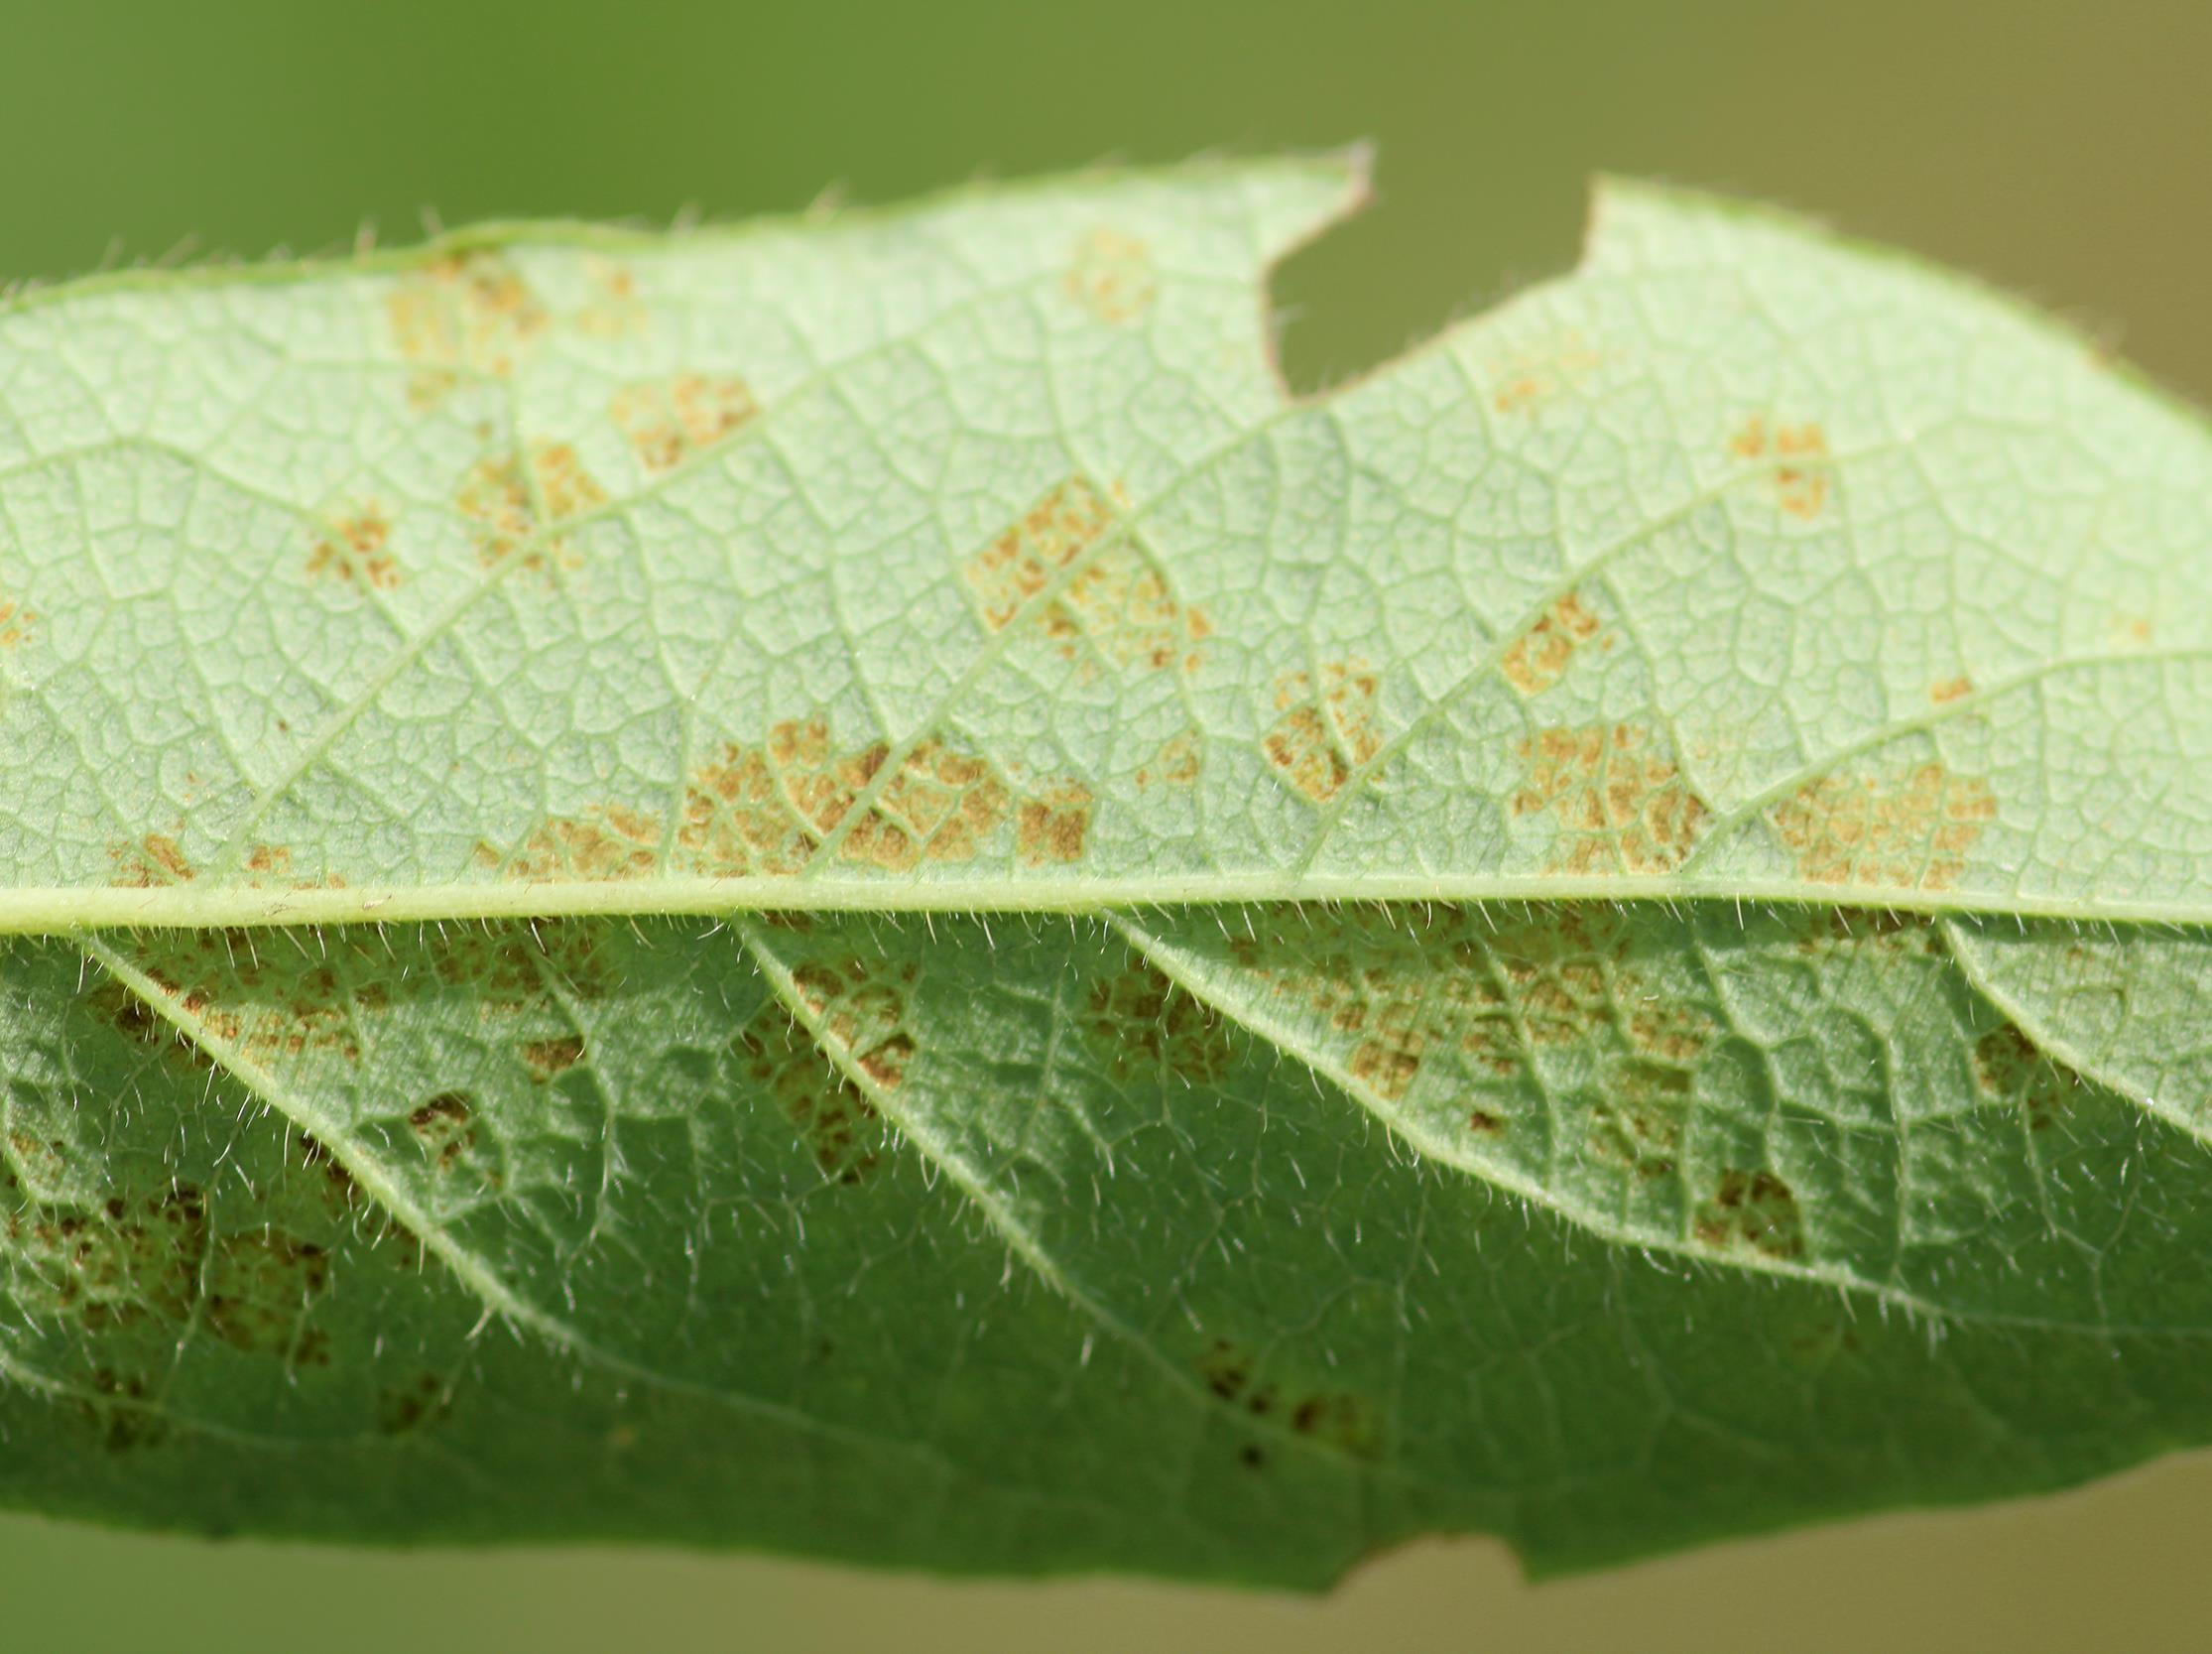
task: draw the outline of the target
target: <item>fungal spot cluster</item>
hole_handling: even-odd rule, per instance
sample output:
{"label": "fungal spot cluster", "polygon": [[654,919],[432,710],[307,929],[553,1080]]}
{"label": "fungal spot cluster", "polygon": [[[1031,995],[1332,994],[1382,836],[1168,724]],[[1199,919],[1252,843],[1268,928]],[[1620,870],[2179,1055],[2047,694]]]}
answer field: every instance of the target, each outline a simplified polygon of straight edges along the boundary
{"label": "fungal spot cluster", "polygon": [[380,504],[369,500],[330,519],[308,557],[307,573],[341,583],[356,583],[376,590],[389,591],[401,584],[402,573],[389,548],[392,523]]}
{"label": "fungal spot cluster", "polygon": [[1770,462],[1777,504],[1783,513],[1805,521],[1818,517],[1827,501],[1831,483],[1830,449],[1824,430],[1816,423],[1771,425],[1763,416],[1754,416],[1730,439],[1729,451],[1738,459]]}
{"label": "fungal spot cluster", "polygon": [[31,634],[31,628],[40,617],[37,613],[16,600],[0,597],[0,649],[12,649],[23,643]]}
{"label": "fungal spot cluster", "polygon": [[1212,1008],[1172,984],[1167,977],[1142,959],[1132,958],[1123,969],[1096,979],[1087,997],[1082,1030],[1114,1080],[1124,1083],[1169,1073],[1186,1084],[1204,1086],[1220,1081],[1232,1068],[1238,1049],[1233,1029]]}
{"label": "fungal spot cluster", "polygon": [[480,459],[465,476],[455,499],[456,510],[473,525],[479,561],[486,568],[501,565],[521,551],[521,567],[534,572],[580,566],[569,536],[542,536],[542,531],[607,504],[607,494],[583,467],[571,445],[540,442],[529,448],[528,473],[512,453]]}
{"label": "fungal spot cluster", "polygon": [[907,1003],[919,972],[916,966],[854,955],[834,961],[809,960],[792,969],[793,986],[824,1040],[838,1048],[869,1081],[889,1092],[903,1085],[917,1046],[908,1024]]}
{"label": "fungal spot cluster", "polygon": [[746,382],[736,377],[686,374],[668,379],[623,386],[612,398],[609,414],[648,473],[666,474],[749,423],[759,410]]}
{"label": "fungal spot cluster", "polygon": [[[1064,480],[963,566],[962,574],[980,608],[984,625],[993,632],[1004,630],[1066,569],[1108,533],[1115,520],[1114,504],[1084,477],[1076,476]],[[1080,629],[1071,615],[1067,626]]]}
{"label": "fungal spot cluster", "polygon": [[1278,717],[1261,744],[1264,756],[1274,772],[1291,789],[1316,805],[1332,802],[1356,773],[1376,757],[1384,745],[1376,713],[1380,678],[1360,661],[1325,664],[1318,673],[1294,672],[1279,678],[1274,689]]}
{"label": "fungal spot cluster", "polygon": [[614,805],[543,824],[507,851],[481,840],[473,853],[479,865],[508,877],[534,881],[608,881],[652,877],[664,863],[674,875],[706,877],[793,876],[808,865],[834,837],[837,862],[902,873],[927,862],[960,863],[978,860],[1010,827],[1017,857],[1029,865],[1072,863],[1084,854],[1095,806],[1090,790],[1068,778],[1047,778],[1017,794],[983,760],[930,736],[917,742],[894,763],[889,742],[842,750],[832,743],[826,719],[815,717],[778,723],[763,743],[728,743],[699,766],[688,781],[673,832],[657,813]]}
{"label": "fungal spot cluster", "polygon": [[111,884],[129,888],[154,888],[186,882],[194,878],[195,872],[175,836],[158,832],[109,846],[109,858],[114,867]]}
{"label": "fungal spot cluster", "polygon": [[2041,1132],[2062,1120],[2074,1104],[2083,1082],[2077,1073],[2056,1063],[2032,1043],[2017,1025],[2008,1022],[1980,1037],[1972,1051],[1972,1068],[1975,1083],[1984,1095],[2018,1109],[2028,1130]]}
{"label": "fungal spot cluster", "polygon": [[1577,650],[1600,635],[1600,618],[1573,592],[1558,598],[1510,646],[1501,660],[1501,671],[1511,686],[1523,696],[1534,696],[1557,684],[1564,675]]}
{"label": "fungal spot cluster", "polygon": [[1671,872],[1686,860],[1710,813],[1652,733],[1635,724],[1616,723],[1541,729],[1516,747],[1527,769],[1508,806],[1517,819],[1548,813],[1559,834],[1550,870],[1577,875],[1652,875]]}
{"label": "fungal spot cluster", "polygon": [[1803,1221],[1796,1197],[1786,1182],[1771,1170],[1732,1168],[1723,1171],[1709,1198],[1696,1209],[1690,1230],[1696,1240],[1715,1249],[1747,1252],[1778,1261],[1796,1260],[1804,1251]]}
{"label": "fungal spot cluster", "polygon": [[1203,736],[1195,729],[1185,729],[1165,742],[1151,760],[1138,768],[1133,779],[1140,790],[1148,790],[1161,786],[1182,788],[1193,786],[1201,773],[1204,748]]}
{"label": "fungal spot cluster", "polygon": [[[1381,1412],[1370,1398],[1348,1389],[1310,1385],[1269,1374],[1249,1351],[1225,1338],[1214,1342],[1198,1359],[1198,1376],[1209,1392],[1220,1401],[1293,1435],[1357,1459],[1372,1460],[1380,1455],[1385,1444]],[[1245,1463],[1257,1467],[1266,1461],[1247,1453]]]}
{"label": "fungal spot cluster", "polygon": [[1952,888],[1967,869],[1968,857],[1998,811],[1995,794],[1981,778],[1955,776],[1940,762],[1928,761],[1877,776],[1826,776],[1806,784],[1768,813],[1775,834],[1794,858],[1798,876],[1808,883],[1936,891]]}
{"label": "fungal spot cluster", "polygon": [[1144,240],[1107,227],[1097,227],[1079,239],[1063,283],[1065,295],[1096,319],[1112,326],[1135,321],[1151,308],[1158,296],[1159,283],[1148,244]]}
{"label": "fungal spot cluster", "polygon": [[735,1045],[746,1079],[780,1107],[826,1180],[849,1187],[864,1182],[878,1166],[880,1129],[877,1112],[862,1091],[827,1060],[823,1053],[783,1006],[771,1002],[749,1022]]}
{"label": "fungal spot cluster", "polygon": [[1547,347],[1531,350],[1491,368],[1487,376],[1496,384],[1492,396],[1493,408],[1501,415],[1533,415],[1570,389],[1602,364],[1603,358],[1580,332],[1568,331]]}
{"label": "fungal spot cluster", "polygon": [[407,1127],[437,1172],[450,1172],[475,1150],[475,1109],[464,1092],[443,1090],[407,1115]]}
{"label": "fungal spot cluster", "polygon": [[494,253],[480,251],[436,260],[417,269],[393,288],[386,302],[387,318],[400,354],[420,367],[410,384],[410,399],[420,412],[434,411],[449,395],[461,376],[508,378],[548,331],[552,318],[509,263]]}
{"label": "fungal spot cluster", "polygon": [[[32,1200],[0,1219],[10,1298],[28,1311],[72,1320],[88,1334],[126,1331],[152,1323],[174,1330],[197,1328],[241,1352],[275,1356],[295,1365],[328,1365],[328,1339],[307,1320],[329,1284],[331,1263],[324,1248],[272,1225],[217,1234],[202,1192],[181,1182],[153,1195],[111,1194],[95,1205]],[[5,1182],[20,1190],[20,1176],[11,1172]]]}

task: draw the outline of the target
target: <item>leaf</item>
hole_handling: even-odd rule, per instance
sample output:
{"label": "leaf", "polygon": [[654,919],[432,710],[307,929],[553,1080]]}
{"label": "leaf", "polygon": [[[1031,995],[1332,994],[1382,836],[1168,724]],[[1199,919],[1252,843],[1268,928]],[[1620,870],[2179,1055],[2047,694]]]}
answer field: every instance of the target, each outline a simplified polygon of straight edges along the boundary
{"label": "leaf", "polygon": [[1356,157],[980,190],[906,211],[664,238],[564,226],[490,227],[415,252],[296,268],[110,278],[17,299],[0,316],[0,1027],[7,1192],[0,1247],[0,1498],[114,1521],[390,1541],[610,1537],[778,1547],[873,1563],[1005,1572],[1112,1568],[1312,1587],[1408,1534],[1489,1531],[1547,1572],[1871,1507],[1989,1498],[2071,1482],[2212,1435],[2205,1012],[2212,975],[2212,448],[2201,426],[2007,303],[1771,215],[1611,184],[1582,266],[1348,388],[1292,398],[1272,371],[1265,270],[1360,193]]}

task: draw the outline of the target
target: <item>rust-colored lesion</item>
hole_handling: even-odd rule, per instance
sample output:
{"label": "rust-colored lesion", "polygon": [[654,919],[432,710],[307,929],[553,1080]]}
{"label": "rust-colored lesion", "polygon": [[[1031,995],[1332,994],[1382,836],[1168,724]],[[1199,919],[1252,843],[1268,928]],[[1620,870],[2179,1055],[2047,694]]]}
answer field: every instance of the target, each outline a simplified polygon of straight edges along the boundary
{"label": "rust-colored lesion", "polygon": [[1204,737],[1196,728],[1182,730],[1163,744],[1151,760],[1136,771],[1134,779],[1139,789],[1148,791],[1156,787],[1187,788],[1195,785],[1201,773],[1204,753]]}
{"label": "rust-colored lesion", "polygon": [[434,1094],[409,1113],[408,1126],[434,1168],[441,1172],[450,1171],[474,1150],[477,1140],[473,1105],[466,1093],[447,1091]]}
{"label": "rust-colored lesion", "polygon": [[38,613],[16,599],[0,596],[0,650],[15,649],[31,637],[35,623],[41,618]]}
{"label": "rust-colored lesion", "polygon": [[656,475],[667,473],[750,423],[760,410],[746,382],[736,376],[683,375],[627,385],[613,393],[609,414],[645,469]]}
{"label": "rust-colored lesion", "polygon": [[535,1081],[542,1083],[552,1081],[583,1061],[587,1050],[587,1041],[579,1033],[523,1042],[518,1048],[518,1054]]}
{"label": "rust-colored lesion", "polygon": [[637,274],[624,263],[598,255],[585,255],[582,266],[588,290],[586,301],[573,315],[572,323],[579,332],[592,338],[617,339],[644,333],[650,324],[650,314],[641,293]]}
{"label": "rust-colored lesion", "polygon": [[840,864],[900,873],[930,863],[964,864],[1005,849],[1010,832],[1015,854],[1027,865],[1070,864],[1084,857],[1096,806],[1089,788],[1069,777],[1045,777],[1017,791],[982,757],[934,737],[924,737],[895,759],[893,745],[880,739],[856,748],[834,744],[825,717],[779,721],[761,742],[726,743],[696,767],[686,783],[673,831],[658,811],[609,804],[542,823],[514,846],[478,841],[472,859],[492,874],[533,881],[624,881],[659,876],[721,878],[798,875],[834,839],[833,858]]}
{"label": "rust-colored lesion", "polygon": [[1380,676],[1358,659],[1325,664],[1317,672],[1288,673],[1276,681],[1275,701],[1279,716],[1261,743],[1265,758],[1277,775],[1294,791],[1315,804],[1332,803],[1357,770],[1364,768],[1382,749],[1383,740],[1377,713]]}
{"label": "rust-colored lesion", "polygon": [[1971,1064],[1975,1084],[1986,1096],[2018,1108],[2030,1131],[2045,1131],[2066,1117],[2077,1101],[2084,1083],[2080,1076],[2039,1049],[2018,1025],[2008,1022],[1983,1035],[1972,1049]]}
{"label": "rust-colored lesion", "polygon": [[1191,1085],[1211,1085],[1227,1076],[1239,1047],[1234,1029],[1211,1007],[1173,984],[1166,975],[1141,958],[1132,958],[1122,970],[1097,978],[1088,994],[1081,1026],[1088,1043],[1118,1082],[1167,1073]]}
{"label": "rust-colored lesion", "polygon": [[834,960],[809,960],[792,969],[793,987],[823,1041],[833,1046],[872,1082],[885,1091],[895,1091],[904,1083],[918,1047],[910,1023],[908,1002],[919,976],[918,966],[853,955]]}
{"label": "rust-colored lesion", "polygon": [[1379,1458],[1384,1446],[1385,1431],[1382,1411],[1370,1397],[1339,1385],[1315,1382],[1277,1371],[1237,1341],[1221,1337],[1209,1345],[1197,1359],[1197,1376],[1214,1397],[1278,1428],[1360,1460]]}
{"label": "rust-colored lesion", "polygon": [[1096,803],[1088,789],[1073,782],[1050,783],[1037,796],[1022,799],[1016,814],[1016,853],[1025,865],[1071,864],[1082,860]]}
{"label": "rust-colored lesion", "polygon": [[984,624],[993,632],[1004,630],[1071,564],[1091,549],[1115,525],[1115,502],[1085,478],[1074,475],[1059,484],[963,566],[962,574],[979,604]]}
{"label": "rust-colored lesion", "polygon": [[1575,592],[1569,592],[1552,603],[1510,645],[1501,661],[1501,670],[1510,685],[1523,696],[1534,696],[1559,683],[1578,650],[1600,635],[1601,619]]}
{"label": "rust-colored lesion", "polygon": [[586,469],[570,444],[541,442],[529,446],[528,472],[512,453],[480,459],[465,475],[455,496],[455,508],[472,525],[480,562],[486,569],[503,563],[527,545],[521,561],[525,570],[545,571],[556,565],[569,569],[579,566],[570,537],[545,534],[546,530],[606,505],[609,496]]}
{"label": "rust-colored lesion", "polygon": [[1735,458],[1771,464],[1776,501],[1783,513],[1801,520],[1817,519],[1827,503],[1831,488],[1833,466],[1827,435],[1818,423],[1771,424],[1764,415],[1754,415],[1734,434],[1727,446]]}
{"label": "rust-colored lesion", "polygon": [[1548,813],[1556,823],[1560,838],[1549,864],[1550,870],[1577,875],[1653,875],[1672,872],[1686,860],[1709,818],[1709,811],[1657,738],[1637,724],[1615,723],[1544,728],[1516,746],[1526,771],[1508,806],[1516,818]]}
{"label": "rust-colored lesion", "polygon": [[1779,1262],[1798,1259],[1805,1249],[1803,1216],[1795,1193],[1780,1175],[1769,1169],[1728,1168],[1724,1169],[1706,1201],[1700,1205],[1692,1218],[1691,1236],[1713,1249],[1748,1251]]}
{"label": "rust-colored lesion", "polygon": [[1798,876],[1808,883],[1931,891],[1952,889],[1967,870],[1969,857],[1989,823],[1999,816],[1996,795],[1984,779],[1955,776],[1944,764],[1931,759],[1873,776],[1826,776],[1806,784],[1769,812],[1771,827],[1794,859]]}
{"label": "rust-colored lesion", "polygon": [[109,846],[108,854],[114,869],[110,882],[116,886],[132,888],[156,888],[191,881],[196,872],[174,835],[156,832]]}
{"label": "rust-colored lesion", "polygon": [[747,1079],[780,1107],[826,1180],[849,1187],[864,1182],[879,1165],[881,1129],[876,1110],[858,1086],[838,1071],[784,1007],[771,1002],[751,1019],[735,1045]]}
{"label": "rust-colored lesion", "polygon": [[1108,325],[1122,325],[1140,318],[1158,300],[1159,279],[1147,241],[1104,225],[1089,231],[1078,241],[1062,285],[1065,295],[1095,318]]}
{"label": "rust-colored lesion", "polygon": [[431,260],[396,283],[385,301],[386,318],[400,355],[419,366],[409,385],[410,400],[421,413],[433,411],[445,401],[462,375],[510,378],[551,325],[550,314],[509,262],[491,251],[476,251]]}
{"label": "rust-colored lesion", "polygon": [[1500,415],[1534,415],[1565,393],[1603,364],[1603,357],[1580,332],[1569,330],[1548,343],[1538,344],[1491,365],[1485,373],[1492,386],[1492,406]]}
{"label": "rust-colored lesion", "polygon": [[393,525],[382,504],[369,499],[328,518],[307,561],[308,575],[341,583],[357,583],[382,592],[396,589],[404,575],[389,546]]}
{"label": "rust-colored lesion", "polygon": [[1963,674],[1931,685],[1928,692],[1931,704],[1946,705],[1962,700],[1974,693],[1974,685],[1970,677]]}

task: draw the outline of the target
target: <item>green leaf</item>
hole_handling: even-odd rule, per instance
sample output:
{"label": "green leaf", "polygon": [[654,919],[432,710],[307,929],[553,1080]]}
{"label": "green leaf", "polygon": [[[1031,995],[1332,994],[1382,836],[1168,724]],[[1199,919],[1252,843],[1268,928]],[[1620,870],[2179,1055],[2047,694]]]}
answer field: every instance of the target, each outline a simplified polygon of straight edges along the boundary
{"label": "green leaf", "polygon": [[1330,395],[1293,398],[1272,370],[1265,271],[1359,194],[1357,157],[981,190],[909,210],[673,237],[503,225],[410,253],[295,268],[104,278],[0,309],[0,1499],[128,1522],[390,1541],[623,1536],[972,1571],[1122,1569],[1310,1586],[1412,1533],[1485,1530],[1551,1571],[1855,1510],[2049,1488],[2212,1436],[2212,446],[2200,425],[2009,304],[1772,215],[1607,185],[1583,266]]}

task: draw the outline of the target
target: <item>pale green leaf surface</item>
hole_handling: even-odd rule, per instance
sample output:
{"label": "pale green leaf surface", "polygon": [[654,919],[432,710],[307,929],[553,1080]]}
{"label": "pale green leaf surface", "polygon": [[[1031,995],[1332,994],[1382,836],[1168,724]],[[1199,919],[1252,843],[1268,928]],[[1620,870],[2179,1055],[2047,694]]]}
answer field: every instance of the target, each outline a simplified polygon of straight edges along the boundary
{"label": "pale green leaf surface", "polygon": [[982,191],[902,212],[672,238],[527,226],[345,265],[81,284],[0,310],[0,907],[7,1225],[0,1249],[0,1498],[113,1519],[380,1539],[605,1536],[754,1544],[951,1569],[1129,1568],[1310,1585],[1412,1532],[1482,1529],[1561,1568],[1847,1510],[2051,1487],[2212,1435],[2212,1223],[2203,1205],[2212,815],[2212,442],[2071,338],[1978,292],[1767,216],[1630,187],[1603,191],[1584,266],[1338,393],[1290,399],[1270,366],[1265,270],[1358,192],[1336,159]]}

